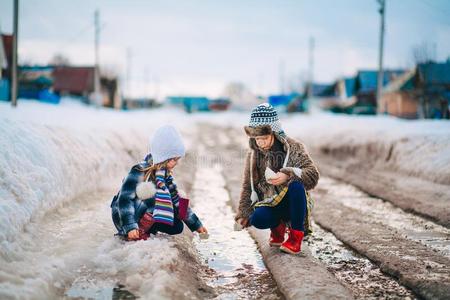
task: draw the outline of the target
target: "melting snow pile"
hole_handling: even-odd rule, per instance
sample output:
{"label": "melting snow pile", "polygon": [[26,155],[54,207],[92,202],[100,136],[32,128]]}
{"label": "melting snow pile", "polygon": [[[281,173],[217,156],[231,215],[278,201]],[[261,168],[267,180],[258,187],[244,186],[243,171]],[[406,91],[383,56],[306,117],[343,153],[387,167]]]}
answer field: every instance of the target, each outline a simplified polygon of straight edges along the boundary
{"label": "melting snow pile", "polygon": [[[112,287],[118,279],[139,295],[167,295],[166,284],[177,282],[172,271],[179,262],[179,252],[171,241],[164,238],[125,244],[113,236],[114,230],[109,209],[111,190],[117,191],[122,178],[133,164],[144,156],[148,150],[149,138],[155,128],[166,123],[171,123],[176,126],[184,113],[166,110],[131,112],[117,112],[107,109],[96,109],[66,100],[59,106],[46,105],[32,101],[20,101],[17,109],[11,109],[8,103],[0,103],[0,219],[0,296],[6,298],[53,297],[76,277],[83,275],[83,268],[87,268],[89,276],[112,281]],[[94,199],[88,197],[104,190],[109,191]],[[92,270],[98,270],[99,274],[95,274]],[[186,133],[185,140],[190,142]]]}
{"label": "melting snow pile", "polygon": [[300,138],[313,150],[329,155],[338,160],[350,160],[363,163],[369,162],[378,167],[403,174],[421,178],[441,184],[450,184],[450,134],[450,121],[420,120],[403,120],[384,116],[378,117],[360,116],[362,117],[324,114],[320,115],[287,117],[283,119],[283,124],[288,134]]}

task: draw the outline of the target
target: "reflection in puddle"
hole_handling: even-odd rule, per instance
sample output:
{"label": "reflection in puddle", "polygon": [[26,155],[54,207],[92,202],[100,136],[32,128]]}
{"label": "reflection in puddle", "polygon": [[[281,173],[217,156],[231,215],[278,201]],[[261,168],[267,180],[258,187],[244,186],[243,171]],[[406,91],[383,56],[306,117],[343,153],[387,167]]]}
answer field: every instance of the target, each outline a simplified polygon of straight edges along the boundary
{"label": "reflection in puddle", "polygon": [[225,187],[225,181],[222,175],[222,170],[220,166],[216,165],[211,167],[205,167],[199,166],[196,173],[192,194],[195,212],[199,215],[209,232],[209,239],[201,240],[196,236],[195,243],[202,258],[212,270],[206,276],[206,282],[216,290],[219,299],[281,299],[282,295],[278,292],[276,284],[264,264],[261,256],[254,241],[245,230],[241,231],[234,231],[234,214],[229,204],[229,194]]}
{"label": "reflection in puddle", "polygon": [[65,295],[64,299],[106,299],[118,300],[127,299],[138,299],[135,295],[125,289],[125,286],[118,284],[114,285],[108,284],[102,285],[98,283],[87,286],[86,283],[82,285],[77,285],[75,282]]}

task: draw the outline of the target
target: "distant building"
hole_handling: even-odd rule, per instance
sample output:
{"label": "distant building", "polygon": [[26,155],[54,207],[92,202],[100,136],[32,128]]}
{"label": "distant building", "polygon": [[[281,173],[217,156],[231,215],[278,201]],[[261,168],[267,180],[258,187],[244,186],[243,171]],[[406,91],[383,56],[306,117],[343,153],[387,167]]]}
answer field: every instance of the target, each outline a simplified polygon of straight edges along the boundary
{"label": "distant building", "polygon": [[139,109],[152,108],[157,107],[161,105],[155,99],[149,98],[125,98],[123,101],[123,106],[122,108],[126,110],[135,109]]}
{"label": "distant building", "polygon": [[275,107],[278,106],[287,106],[292,100],[295,96],[296,95],[290,94],[280,94],[278,95],[269,95],[268,98],[268,103]]}
{"label": "distant building", "polygon": [[208,111],[209,109],[209,99],[206,97],[199,97],[179,96],[170,96],[166,98],[166,103],[170,105],[178,106],[184,108],[187,112],[200,111]]}
{"label": "distant building", "polygon": [[383,91],[381,106],[381,111],[384,113],[404,118],[449,118],[450,90],[450,60],[444,63],[436,63],[432,62],[421,64],[389,84]]}
{"label": "distant building", "polygon": [[53,77],[52,75],[54,67],[50,66],[19,66],[18,77],[19,84],[18,89],[18,94],[19,98],[36,99],[41,101],[46,102],[57,104],[60,99],[58,95],[54,94],[52,90],[53,82]]}
{"label": "distant building", "polygon": [[[87,66],[58,66],[54,68],[53,74],[54,82],[53,88],[56,93],[61,96],[68,95],[80,97],[85,103],[91,103],[90,99],[95,89],[94,85],[95,75],[95,67]],[[119,92],[118,81],[116,77],[109,78],[101,75],[100,81],[101,103],[102,106],[119,108],[122,106]]]}
{"label": "distant building", "polygon": [[[378,71],[372,70],[360,70],[355,77],[349,77],[338,80],[334,85],[334,90],[335,92],[334,99],[329,99],[326,103],[325,108],[333,112],[353,114],[377,114],[377,103],[376,94],[378,79]],[[406,70],[385,70],[383,73],[383,86],[385,86],[398,78],[404,74]]]}
{"label": "distant building", "polygon": [[223,111],[229,109],[229,108],[231,104],[231,100],[227,98],[219,98],[217,99],[213,99],[209,100],[208,108],[212,111]]}
{"label": "distant building", "polygon": [[337,80],[336,82],[331,85],[324,91],[322,99],[320,103],[320,107],[324,109],[336,112],[348,112],[349,108],[355,105],[357,101],[356,94],[356,77],[346,77]]}
{"label": "distant building", "polygon": [[0,44],[2,45],[2,50],[0,50],[0,57],[1,75],[0,77],[5,77],[9,79],[11,78],[12,55],[12,46],[13,36],[11,35],[1,34],[1,40]]}
{"label": "distant building", "polygon": [[1,34],[0,37],[0,100],[6,101],[10,101],[10,91],[12,56],[12,35]]}
{"label": "distant building", "polygon": [[[359,71],[355,79],[355,91],[356,101],[355,105],[356,113],[362,112],[360,113],[376,114],[377,102],[376,96],[378,80],[378,71],[364,70],[366,71]],[[405,70],[385,70],[383,73],[383,79],[382,86],[384,87],[390,82],[394,80],[400,76],[405,73]]]}
{"label": "distant building", "polygon": [[59,66],[54,69],[53,73],[54,81],[54,85],[53,87],[55,92],[62,96],[67,95],[78,96],[82,98],[88,103],[89,96],[94,92],[95,67],[85,67],[63,66]]}
{"label": "distant building", "polygon": [[323,109],[327,107],[326,103],[327,104],[330,99],[334,99],[336,97],[335,86],[334,84],[329,84],[309,83],[304,86],[304,92],[302,95],[298,94],[292,94],[291,100],[287,107],[287,112],[304,112],[313,110],[318,109]]}

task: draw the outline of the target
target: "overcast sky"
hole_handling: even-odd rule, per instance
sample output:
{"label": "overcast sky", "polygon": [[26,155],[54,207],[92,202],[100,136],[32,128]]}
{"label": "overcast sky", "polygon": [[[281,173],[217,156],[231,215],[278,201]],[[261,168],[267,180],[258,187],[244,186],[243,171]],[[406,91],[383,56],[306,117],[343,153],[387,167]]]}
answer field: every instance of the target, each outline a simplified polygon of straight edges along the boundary
{"label": "overcast sky", "polygon": [[[126,0],[79,0],[75,1],[47,0],[22,0],[20,4],[19,54],[21,62],[45,64],[57,53],[61,53],[69,58],[72,64],[88,65],[94,63],[94,11],[98,7],[102,24],[100,56],[101,65],[117,71],[123,80],[122,88],[126,91],[127,49],[130,49],[130,64],[131,82],[129,90],[134,95],[198,95],[219,96],[227,82],[241,81],[256,93],[278,93],[280,89],[280,77],[284,77],[284,84],[296,86],[306,78],[308,67],[308,40],[312,35],[315,40],[314,65],[314,79],[320,82],[329,82],[339,77],[352,75],[359,69],[377,68],[379,24],[378,4],[376,0],[296,0],[292,1],[236,0],[218,1],[210,0],[148,1]],[[446,60],[450,55],[450,0],[387,0],[386,17],[385,66],[392,68],[412,67],[411,49],[415,44],[426,43],[435,48],[437,60]],[[0,25],[3,32],[12,32],[12,0],[0,0]]]}

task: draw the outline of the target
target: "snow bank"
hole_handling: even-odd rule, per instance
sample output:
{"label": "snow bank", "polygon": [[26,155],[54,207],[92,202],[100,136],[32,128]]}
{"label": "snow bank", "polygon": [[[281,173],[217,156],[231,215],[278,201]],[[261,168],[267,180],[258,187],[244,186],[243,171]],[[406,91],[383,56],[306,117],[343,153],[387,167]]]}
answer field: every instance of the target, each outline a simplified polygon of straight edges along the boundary
{"label": "snow bank", "polygon": [[94,264],[94,269],[101,270],[101,276],[109,278],[120,277],[124,277],[123,284],[136,295],[146,298],[158,295],[170,299],[171,294],[167,289],[168,284],[173,285],[174,289],[182,283],[169,271],[175,269],[179,261],[179,254],[177,249],[174,249],[174,242],[167,239],[150,239],[146,241],[140,241],[133,243],[124,243],[119,246],[117,240],[109,239],[102,244],[96,256],[93,260]]}
{"label": "snow bank", "polygon": [[450,121],[444,121],[423,120],[417,121],[403,120],[389,117],[347,116],[323,114],[309,116],[305,115],[286,116],[282,121],[288,135],[296,137],[304,141],[310,149],[324,155],[328,155],[337,160],[348,160],[424,179],[446,185],[450,185],[450,128]]}
{"label": "snow bank", "polygon": [[[385,116],[354,116],[324,113],[310,114],[280,114],[282,125],[288,136],[294,137],[302,140],[311,151],[322,155],[326,155],[342,161],[351,161],[376,167],[428,180],[439,184],[450,185],[450,121],[442,120],[406,120]],[[240,140],[244,135],[243,126],[248,124],[250,112],[225,112],[212,117],[208,114],[199,114],[195,115],[196,122],[206,122],[218,125],[238,128],[243,135],[235,137]]]}
{"label": "snow bank", "polygon": [[0,298],[47,298],[62,297],[69,286],[76,289],[67,291],[79,297],[83,291],[91,293],[86,297],[93,297],[92,290],[96,293],[101,286],[109,296],[117,282],[125,283],[127,290],[143,298],[156,297],[161,299],[177,297],[197,298],[196,283],[191,283],[195,278],[195,258],[189,249],[191,244],[186,235],[172,239],[163,237],[132,243],[125,243],[112,236],[115,230],[111,220],[109,202],[113,194],[120,186],[122,177],[126,175],[130,167],[147,153],[149,138],[157,127],[169,123],[179,128],[188,149],[191,143],[190,135],[196,133],[182,111],[163,109],[152,111],[118,112],[111,110],[88,107],[75,102],[63,101],[62,105],[56,106],[23,100],[15,110],[6,103],[0,103],[0,216]]}
{"label": "snow bank", "polygon": [[25,230],[4,248],[0,257],[0,299],[49,299],[62,298],[66,295],[77,299],[81,298],[112,299],[116,283],[124,284],[127,291],[145,299],[160,299],[185,298],[186,294],[195,294],[196,285],[184,277],[193,278],[188,274],[195,274],[190,265],[196,266],[195,257],[189,253],[190,243],[187,234],[173,239],[165,235],[145,241],[125,242],[113,236],[114,230],[111,221],[109,204],[104,201],[110,198],[110,191],[87,194],[74,200],[68,205],[63,206],[51,212],[51,217],[40,220],[33,220],[25,226]]}
{"label": "snow bank", "polygon": [[182,112],[170,112],[166,110],[141,112],[118,113],[111,110],[90,108],[76,103],[69,102],[59,106],[46,105],[31,101],[21,101],[16,109],[11,109],[7,103],[0,103],[0,154],[2,158],[0,162],[0,214],[2,221],[0,225],[0,243],[10,239],[33,217],[39,217],[49,210],[83,193],[98,190],[109,183],[116,174],[125,174],[131,165],[144,156],[148,148],[149,137],[156,127],[170,121],[176,125]]}

